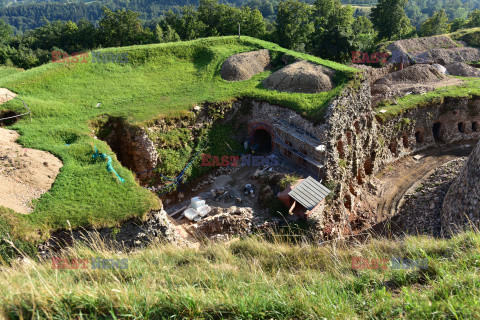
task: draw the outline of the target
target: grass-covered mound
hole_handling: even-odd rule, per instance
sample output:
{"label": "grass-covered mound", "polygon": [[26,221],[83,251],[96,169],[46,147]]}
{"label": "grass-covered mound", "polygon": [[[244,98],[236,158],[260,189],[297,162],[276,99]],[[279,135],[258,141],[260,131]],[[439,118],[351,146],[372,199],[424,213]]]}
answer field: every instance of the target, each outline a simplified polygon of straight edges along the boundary
{"label": "grass-covered mound", "polygon": [[16,68],[10,67],[0,66],[0,78],[8,76],[23,71],[23,69]]}
{"label": "grass-covered mound", "polygon": [[[93,250],[80,245],[62,256],[69,259],[88,259],[86,269],[58,270],[52,269],[52,262],[32,262],[0,269],[0,316],[11,319],[263,319],[478,319],[480,315],[480,235],[476,233],[465,233],[446,240],[423,237],[408,237],[402,240],[375,240],[365,245],[349,246],[330,244],[319,246],[308,244],[296,245],[283,240],[267,241],[257,238],[248,238],[227,244],[207,244],[198,249],[159,245],[130,254],[112,252],[105,249],[101,242],[94,242]],[[124,260],[120,269],[92,269],[91,258]]]}
{"label": "grass-covered mound", "polygon": [[461,29],[455,32],[448,35],[449,36],[453,39],[455,40],[459,40],[463,41],[469,46],[476,47],[480,47],[480,28],[471,28],[469,29]]}
{"label": "grass-covered mound", "polygon": [[[128,53],[128,64],[100,63],[51,63],[23,72],[10,69],[0,69],[0,85],[18,94],[32,108],[33,120],[23,119],[11,127],[21,134],[20,143],[27,147],[49,151],[61,159],[64,165],[51,190],[40,198],[33,213],[23,218],[44,231],[59,228],[84,226],[88,225],[97,227],[111,225],[131,217],[140,217],[158,205],[155,195],[140,187],[134,180],[134,174],[120,165],[106,143],[93,139],[89,122],[103,115],[121,117],[131,124],[141,126],[159,116],[174,116],[184,113],[195,105],[207,101],[224,101],[239,97],[250,97],[282,104],[300,112],[313,119],[318,118],[329,101],[339,93],[356,71],[346,66],[284,49],[274,44],[246,37],[220,37],[184,42],[106,49],[101,52]],[[260,82],[273,71],[263,72],[247,81],[231,83],[220,78],[219,69],[225,59],[235,53],[257,50],[264,48],[270,50],[273,63],[279,63],[286,52],[290,57],[307,59],[336,70],[336,89],[316,95],[281,93],[264,89]],[[106,171],[106,162],[92,158],[94,144],[101,151],[113,157],[113,167],[125,181],[124,185]],[[1,107],[19,111],[23,109],[20,101],[13,100]]]}

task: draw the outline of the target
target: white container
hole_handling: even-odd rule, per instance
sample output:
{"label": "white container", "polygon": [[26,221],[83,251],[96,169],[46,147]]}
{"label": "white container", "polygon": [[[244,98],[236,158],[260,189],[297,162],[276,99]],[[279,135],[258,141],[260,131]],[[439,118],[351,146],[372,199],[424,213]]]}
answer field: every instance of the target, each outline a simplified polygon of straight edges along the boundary
{"label": "white container", "polygon": [[206,205],[203,206],[197,209],[198,214],[202,217],[204,217],[212,210],[210,206]]}
{"label": "white container", "polygon": [[196,197],[191,199],[191,207],[197,210],[201,207],[205,206],[206,204],[205,200],[202,200],[198,197]]}
{"label": "white container", "polygon": [[197,219],[198,213],[195,209],[191,208],[189,208],[184,211],[184,215],[188,220],[193,221],[194,221],[196,217]]}

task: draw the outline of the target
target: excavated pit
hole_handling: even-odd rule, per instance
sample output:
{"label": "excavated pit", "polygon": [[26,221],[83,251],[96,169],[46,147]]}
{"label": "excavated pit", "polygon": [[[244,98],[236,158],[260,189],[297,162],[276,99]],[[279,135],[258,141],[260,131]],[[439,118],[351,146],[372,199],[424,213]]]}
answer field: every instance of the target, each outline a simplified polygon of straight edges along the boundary
{"label": "excavated pit", "polygon": [[17,112],[9,110],[5,110],[7,111],[0,111],[0,127],[4,127],[9,126],[16,123],[17,122],[19,118],[18,116],[19,114]]}
{"label": "excavated pit", "polygon": [[145,132],[140,128],[128,125],[123,118],[110,117],[106,120],[100,121],[102,123],[94,129],[96,136],[107,143],[115,154],[122,165],[137,174],[137,178],[142,182],[146,182],[154,173],[152,169],[156,168],[158,159],[158,155],[154,145]]}

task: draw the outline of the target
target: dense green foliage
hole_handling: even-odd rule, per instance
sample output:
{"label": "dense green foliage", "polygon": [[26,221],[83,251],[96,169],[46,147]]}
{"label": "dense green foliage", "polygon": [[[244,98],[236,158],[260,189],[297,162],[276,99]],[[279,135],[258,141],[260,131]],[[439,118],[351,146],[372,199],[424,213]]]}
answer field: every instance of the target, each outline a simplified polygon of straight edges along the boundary
{"label": "dense green foliage", "polygon": [[410,21],[407,17],[404,10],[407,0],[380,0],[376,7],[372,8],[371,17],[373,25],[378,32],[379,39],[385,39],[392,40],[392,38],[403,38],[412,31],[412,27]]}
{"label": "dense green foliage", "polygon": [[450,21],[453,21],[457,19],[466,19],[469,13],[476,9],[480,9],[480,2],[473,0],[437,0],[433,1],[419,0],[409,0],[405,8],[406,15],[411,19],[413,26],[418,27],[437,12],[444,9]]}
{"label": "dense green foliage", "polygon": [[448,22],[448,18],[446,12],[442,9],[441,11],[437,12],[430,18],[426,22],[421,25],[420,30],[420,34],[423,36],[430,36],[449,33],[451,26]]}
{"label": "dense green foliage", "polygon": [[313,24],[311,21],[312,10],[309,5],[295,0],[286,0],[279,4],[276,22],[276,32],[275,36],[279,44],[284,47],[296,50],[305,50],[305,45],[308,41],[308,38],[313,31]]}
{"label": "dense green foliage", "polygon": [[[349,6],[342,6],[339,0],[317,0],[314,5],[314,29],[310,46],[313,53],[319,56],[334,60],[344,61],[348,61],[351,56],[350,52],[358,47],[354,42],[354,36],[352,26],[355,20],[353,16],[353,9]],[[373,32],[373,29],[363,30],[359,29],[356,31]],[[363,21],[364,17],[358,18]]]}
{"label": "dense green foliage", "polygon": [[463,35],[459,35],[456,39],[464,41],[469,45],[475,47],[479,47],[480,49],[480,30],[478,30],[474,32],[470,32]]}

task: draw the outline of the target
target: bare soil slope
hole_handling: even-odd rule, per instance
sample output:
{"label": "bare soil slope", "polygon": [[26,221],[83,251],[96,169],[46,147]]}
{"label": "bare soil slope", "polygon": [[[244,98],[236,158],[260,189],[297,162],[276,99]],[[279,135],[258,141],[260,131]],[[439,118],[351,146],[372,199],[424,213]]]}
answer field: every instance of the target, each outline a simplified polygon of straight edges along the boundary
{"label": "bare soil slope", "polygon": [[412,156],[408,156],[393,163],[377,174],[375,179],[376,183],[376,190],[370,194],[365,194],[365,202],[366,206],[371,208],[376,215],[378,224],[371,229],[374,233],[386,235],[396,234],[400,235],[412,228],[412,221],[425,215],[425,212],[417,212],[417,217],[409,216],[408,222],[401,216],[397,215],[399,207],[402,206],[404,197],[407,192],[418,187],[429,177],[435,172],[435,169],[451,161],[468,155],[472,149],[471,145],[453,145],[442,148],[423,151],[418,154],[421,158],[417,160]]}
{"label": "bare soil slope", "polygon": [[428,51],[433,49],[442,48],[448,49],[455,48],[458,46],[452,39],[446,36],[435,36],[433,37],[423,37],[412,39],[407,39],[396,41],[387,46],[387,49],[392,52],[392,56],[398,51],[402,53],[407,53],[411,54],[414,53],[418,53]]}
{"label": "bare soil slope", "polygon": [[0,88],[0,105],[13,99],[16,95],[16,94],[7,89],[3,88]]}
{"label": "bare soil slope", "polygon": [[31,201],[38,198],[50,189],[63,163],[57,158],[51,154],[43,151],[25,148],[15,142],[19,135],[14,131],[0,128],[0,205],[14,210],[21,213],[30,213],[33,209]]}
{"label": "bare soil slope", "polygon": [[437,70],[434,66],[428,65],[414,65],[402,70],[388,74],[374,83],[372,87],[373,105],[377,105],[381,100],[404,96],[410,93],[413,94],[422,94],[436,89],[441,87],[453,85],[460,85],[463,81],[456,78],[447,76]]}

